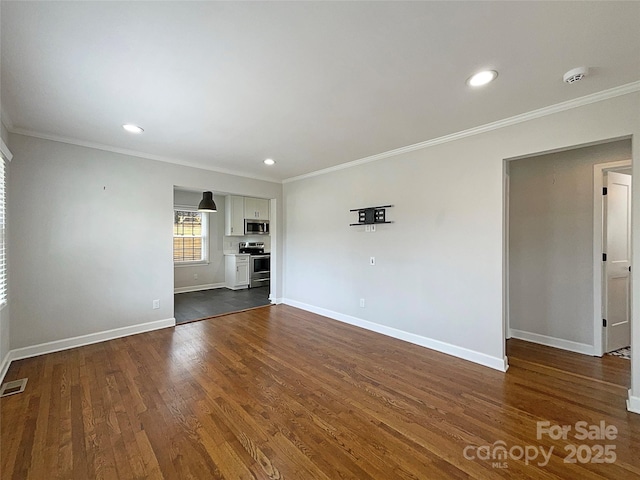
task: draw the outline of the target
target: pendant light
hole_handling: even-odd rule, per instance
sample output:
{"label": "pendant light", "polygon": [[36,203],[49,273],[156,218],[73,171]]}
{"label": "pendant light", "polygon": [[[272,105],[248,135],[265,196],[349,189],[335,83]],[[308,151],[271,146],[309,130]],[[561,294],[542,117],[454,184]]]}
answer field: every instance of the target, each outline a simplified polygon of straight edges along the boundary
{"label": "pendant light", "polygon": [[210,191],[204,191],[203,194],[203,198],[198,206],[198,211],[205,212],[217,212],[217,208],[215,203],[213,199],[213,193]]}

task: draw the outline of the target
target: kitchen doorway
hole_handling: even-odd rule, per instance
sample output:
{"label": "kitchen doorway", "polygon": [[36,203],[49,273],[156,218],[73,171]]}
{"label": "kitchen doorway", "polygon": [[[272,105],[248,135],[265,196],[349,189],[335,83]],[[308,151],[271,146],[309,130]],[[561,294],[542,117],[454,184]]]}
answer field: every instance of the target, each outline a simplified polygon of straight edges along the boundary
{"label": "kitchen doorway", "polygon": [[[271,246],[275,244],[275,212],[270,212],[275,201],[265,200],[267,211],[256,213],[266,222],[272,217],[273,230],[267,235],[238,235],[237,231],[228,231],[231,197],[237,208],[239,197],[217,192],[213,196],[217,212],[197,212],[198,205],[204,195],[201,189],[174,186],[173,245],[174,275],[174,317],[177,324],[185,323],[249,309],[268,306],[272,303],[270,273],[262,271],[261,282],[251,282],[250,255],[240,255],[243,242],[261,243],[270,259]],[[244,211],[234,213],[244,217]],[[240,223],[245,223],[241,217]]]}

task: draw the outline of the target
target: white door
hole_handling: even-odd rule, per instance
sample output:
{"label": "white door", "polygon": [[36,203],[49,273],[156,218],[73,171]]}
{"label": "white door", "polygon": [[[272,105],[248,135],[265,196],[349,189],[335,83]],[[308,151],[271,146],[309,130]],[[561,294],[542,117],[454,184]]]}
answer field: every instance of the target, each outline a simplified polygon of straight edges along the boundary
{"label": "white door", "polygon": [[630,345],[630,253],[631,231],[630,227],[631,215],[631,175],[614,172],[607,172],[605,182],[607,188],[605,215],[604,251],[607,256],[604,266],[604,301],[606,325],[605,330],[606,346],[605,351],[609,352]]}

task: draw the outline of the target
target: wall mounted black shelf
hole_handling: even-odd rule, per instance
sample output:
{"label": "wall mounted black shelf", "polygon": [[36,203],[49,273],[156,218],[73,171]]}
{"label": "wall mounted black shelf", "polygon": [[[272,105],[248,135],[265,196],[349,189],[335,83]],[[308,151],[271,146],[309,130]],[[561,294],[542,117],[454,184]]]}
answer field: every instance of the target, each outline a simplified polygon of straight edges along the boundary
{"label": "wall mounted black shelf", "polygon": [[389,224],[394,222],[386,221],[386,208],[390,208],[394,205],[383,205],[385,206],[368,207],[355,209],[351,209],[350,212],[358,212],[358,223],[353,223],[349,226],[369,225],[378,224]]}

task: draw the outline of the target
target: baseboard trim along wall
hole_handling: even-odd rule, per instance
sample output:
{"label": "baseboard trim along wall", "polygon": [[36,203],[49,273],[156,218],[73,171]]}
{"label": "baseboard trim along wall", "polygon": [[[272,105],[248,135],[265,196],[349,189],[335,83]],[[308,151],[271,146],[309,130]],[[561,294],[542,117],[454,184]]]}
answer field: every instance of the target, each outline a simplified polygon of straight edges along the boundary
{"label": "baseboard trim along wall", "polygon": [[507,357],[502,358],[494,357],[478,352],[444,342],[432,339],[415,334],[379,324],[348,315],[285,298],[282,298],[283,303],[307,311],[371,331],[447,354],[504,372],[508,369]]}
{"label": "baseboard trim along wall", "polygon": [[509,329],[510,334],[510,338],[514,338],[561,349],[583,354],[594,356],[596,351],[592,345],[561,339],[544,335],[513,329]]}
{"label": "baseboard trim along wall", "polygon": [[634,413],[640,414],[640,397],[634,396],[632,395],[632,391],[630,388],[628,391],[627,408],[627,410]]}
{"label": "baseboard trim along wall", "polygon": [[168,318],[170,319],[159,320],[131,326],[118,328],[105,331],[49,342],[27,347],[10,350],[3,361],[0,371],[0,380],[4,379],[4,377],[12,361],[23,359],[73,348],[92,344],[127,336],[175,326],[176,324],[175,318]]}
{"label": "baseboard trim along wall", "polygon": [[193,286],[182,287],[178,287],[174,288],[174,294],[185,293],[200,291],[213,289],[224,288],[227,286],[223,281],[222,283],[208,284]]}

